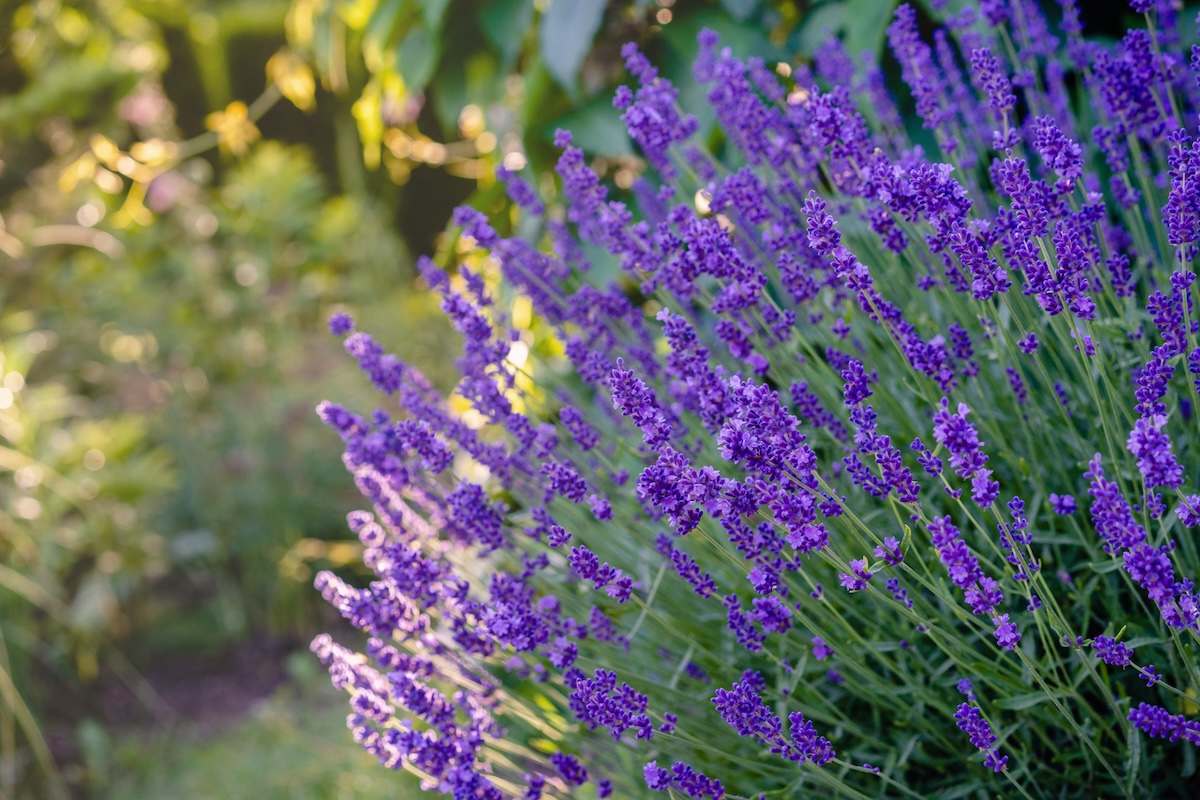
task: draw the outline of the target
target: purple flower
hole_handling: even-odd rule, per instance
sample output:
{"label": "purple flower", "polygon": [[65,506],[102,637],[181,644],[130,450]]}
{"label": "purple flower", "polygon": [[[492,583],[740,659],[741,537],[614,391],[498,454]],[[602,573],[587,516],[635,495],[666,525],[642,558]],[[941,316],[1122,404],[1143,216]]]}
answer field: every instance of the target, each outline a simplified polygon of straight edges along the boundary
{"label": "purple flower", "polygon": [[659,76],[657,71],[632,42],[623,47],[621,52],[630,73],[639,80],[640,85],[635,93],[625,86],[619,87],[613,102],[614,106],[623,110],[622,119],[631,138],[639,145],[649,162],[658,169],[661,175],[668,180],[675,175],[668,154],[673,144],[685,141],[696,131],[698,123],[691,115],[680,115],[676,101],[678,92],[670,82]]}
{"label": "purple flower", "polygon": [[1034,148],[1041,157],[1045,166],[1052,170],[1060,180],[1060,191],[1069,191],[1074,181],[1082,177],[1083,171],[1082,149],[1080,145],[1066,137],[1053,117],[1044,116],[1034,119]]}
{"label": "purple flower", "polygon": [[[1200,495],[1184,494],[1200,377],[1192,262],[1200,253],[1200,144],[1180,125],[1200,108],[1200,80],[1189,74],[1179,10],[1169,2],[1133,2],[1150,22],[1113,43],[1085,41],[1076,0],[1062,0],[1063,50],[1037,0],[981,0],[947,16],[945,0],[899,8],[887,37],[914,107],[941,153],[932,160],[910,139],[881,69],[868,59],[862,70],[831,35],[811,65],[738,58],[705,30],[693,71],[720,130],[702,138],[679,93],[633,44],[621,51],[632,79],[613,99],[650,172],[615,195],[600,165],[559,131],[558,194],[546,203],[521,176],[498,171],[521,222],[465,207],[453,214],[469,259],[450,272],[424,257],[417,264],[464,343],[454,404],[340,313],[329,326],[397,410],[360,415],[327,403],[318,412],[345,442],[344,462],[371,505],[347,519],[363,550],[363,588],[325,570],[314,581],[323,598],[369,638],[362,657],[319,637],[312,647],[350,699],[352,736],[389,768],[412,765],[442,794],[499,800],[501,786],[531,800],[595,780],[597,797],[614,791],[596,772],[616,765],[608,748],[653,740],[641,761],[648,791],[718,799],[725,789],[673,752],[706,733],[731,764],[765,750],[789,763],[829,764],[835,751],[798,707],[836,723],[853,749],[891,741],[870,727],[861,673],[854,638],[832,639],[829,614],[858,607],[846,620],[882,647],[867,659],[918,671],[932,650],[978,631],[987,651],[1016,650],[989,667],[988,688],[1017,687],[1025,678],[1022,624],[1059,622],[1075,628],[1142,609],[1130,591],[1150,599],[1167,628],[1200,632],[1190,539],[1175,547],[1173,525],[1200,527]],[[513,692],[545,694],[523,682],[559,687],[586,738],[565,738],[554,756],[490,759]],[[969,678],[960,680],[955,722],[990,770],[1006,771],[999,732],[1031,781],[1053,780],[1041,739],[1018,728],[1054,712],[1048,704],[1019,710],[1014,736],[989,726]],[[1113,419],[1128,433],[1106,476],[1098,454],[1086,466],[1089,520],[1077,516],[1076,478],[1064,472],[1088,442],[1114,442]],[[514,355],[532,340],[512,323],[506,301],[515,294],[533,303],[540,389],[531,397]],[[712,682],[720,731],[657,707],[658,698],[698,687]],[[1131,646],[1099,635],[1089,643],[1095,660],[1136,671],[1151,695],[1179,678],[1135,663]],[[1200,725],[1144,702],[1127,719],[1146,735],[1199,742]],[[704,634],[686,654],[653,637],[687,632],[670,618],[725,613],[727,628]],[[901,784],[933,774],[937,754],[919,746],[896,767]],[[619,679],[615,667],[655,651],[641,691]],[[1137,655],[1169,665],[1172,640],[1148,636]],[[837,775],[837,780],[870,794],[872,766]],[[832,562],[853,599],[814,583]],[[658,568],[643,613],[622,607]],[[1090,524],[1098,540],[1073,550],[1068,540]],[[1115,758],[1121,742],[1099,727],[1096,740]],[[1042,517],[1028,516],[1024,499],[1047,495]],[[1061,581],[1041,580],[1041,559],[1051,559]],[[1004,580],[1012,579],[1028,602],[1011,602]],[[862,526],[879,537],[861,559]],[[897,624],[920,617],[919,641]],[[639,563],[649,541],[663,561]],[[921,491],[912,461],[934,480]],[[960,507],[963,531],[946,512]],[[1076,120],[1076,101],[1094,106]]]}
{"label": "purple flower", "polygon": [[814,636],[812,640],[812,652],[815,659],[821,661],[831,657],[835,654],[833,649],[827,645],[821,637]]}
{"label": "purple flower", "polygon": [[651,790],[660,791],[666,791],[672,785],[672,778],[669,770],[657,767],[657,761],[651,761],[645,765],[643,772],[647,785]]}
{"label": "purple flower", "polygon": [[839,573],[840,584],[849,591],[858,591],[866,588],[868,581],[874,576],[867,568],[867,558],[853,559],[849,562],[852,574]]}
{"label": "purple flower", "polygon": [[1196,212],[1200,205],[1200,142],[1191,142],[1187,132],[1181,129],[1167,136],[1171,146],[1168,152],[1168,163],[1170,172],[1171,184],[1168,200],[1162,211],[1162,219],[1168,233],[1168,242],[1174,247],[1184,247],[1192,244],[1200,235],[1200,215]]}
{"label": "purple flower", "polygon": [[1076,511],[1077,506],[1075,499],[1072,495],[1060,495],[1056,493],[1050,493],[1049,500],[1052,510],[1059,515],[1071,515]]}
{"label": "purple flower", "polygon": [[1191,528],[1200,525],[1200,495],[1187,495],[1176,509],[1176,514],[1182,524],[1186,527]]}
{"label": "purple flower", "polygon": [[1101,465],[1101,457],[1097,452],[1088,466],[1088,471],[1084,473],[1084,478],[1090,478],[1089,492],[1093,498],[1090,511],[1094,526],[1105,541],[1103,548],[1108,553],[1132,548],[1147,539],[1145,529],[1136,522],[1129,504],[1116,483],[1108,480]]}
{"label": "purple flower", "polygon": [[985,752],[985,765],[990,767],[996,772],[1003,771],[1007,762],[1007,756],[1003,757],[992,747],[997,740],[988,722],[983,718],[979,708],[969,703],[963,702],[957,708],[954,717],[959,728],[967,734],[972,745]]}
{"label": "purple flower", "polygon": [[1183,714],[1173,715],[1163,708],[1143,702],[1132,708],[1127,718],[1135,728],[1152,737],[1165,738],[1173,742],[1181,739],[1195,746],[1200,746],[1200,721],[1186,719]]}
{"label": "purple flower", "polygon": [[1183,484],[1183,468],[1176,460],[1172,452],[1170,439],[1161,429],[1166,423],[1166,416],[1154,415],[1149,419],[1143,418],[1138,420],[1127,441],[1128,450],[1137,458],[1138,468],[1145,480],[1147,488],[1162,486],[1177,488]]}
{"label": "purple flower", "polygon": [[1026,405],[1028,398],[1028,393],[1023,379],[1017,369],[1013,367],[1007,367],[1005,371],[1008,377],[1010,387],[1015,395],[1019,405]]}
{"label": "purple flower", "polygon": [[987,507],[999,496],[999,483],[990,479],[992,471],[986,468],[988,458],[983,452],[983,443],[979,441],[975,428],[966,419],[971,410],[965,403],[959,403],[956,414],[949,413],[949,399],[943,397],[940,408],[934,415],[934,437],[937,442],[947,448],[950,454],[950,465],[960,477],[970,479],[972,483],[972,499],[981,507]]}
{"label": "purple flower", "polygon": [[886,537],[882,546],[877,546],[873,551],[876,558],[882,559],[890,566],[895,566],[899,564],[903,561],[903,554],[900,549],[900,542],[894,537]]}
{"label": "purple flower", "polygon": [[983,718],[979,708],[968,703],[963,703],[958,706],[954,717],[959,728],[968,735],[971,744],[979,749],[989,749],[997,740],[988,722]]}
{"label": "purple flower", "polygon": [[1012,208],[1015,230],[1018,235],[1027,239],[1044,236],[1049,232],[1048,204],[1044,195],[1044,185],[1034,181],[1030,175],[1027,163],[1022,159],[1009,157],[998,163],[996,171],[997,182],[1001,191],[1012,200]]}
{"label": "purple flower", "polygon": [[983,576],[964,590],[964,599],[975,615],[983,615],[990,614],[1003,600],[1003,595],[997,582],[987,576]]}
{"label": "purple flower", "polygon": [[973,78],[988,97],[989,104],[1002,118],[1016,106],[1016,100],[1008,76],[998,60],[987,47],[971,50],[970,59]]}
{"label": "purple flower", "polygon": [[588,781],[588,772],[574,755],[560,751],[550,756],[550,763],[555,766],[559,773],[568,784],[577,785],[582,785]]}
{"label": "purple flower", "polygon": [[354,331],[354,321],[348,314],[341,312],[337,312],[330,316],[328,323],[330,331],[335,335],[341,336]]}
{"label": "purple flower", "polygon": [[753,737],[769,741],[779,736],[782,729],[782,724],[777,716],[773,714],[765,704],[760,694],[744,682],[734,682],[730,690],[717,689],[712,701],[724,721],[729,725],[741,736]]}
{"label": "purple flower", "polygon": [[868,377],[860,361],[851,359],[847,368],[843,370],[841,374],[844,381],[844,393],[845,401],[848,406],[858,405],[872,394],[869,384]]}
{"label": "purple flower", "polygon": [[835,757],[835,752],[827,739],[818,735],[811,721],[805,719],[803,714],[799,712],[794,712],[789,715],[789,732],[795,745],[795,749],[803,758],[795,758],[793,753],[792,760],[802,761],[805,757],[818,767],[827,763]]}
{"label": "purple flower", "polygon": [[724,797],[724,789],[720,782],[696,771],[693,767],[683,762],[676,762],[672,767],[672,782],[675,788],[689,798],[700,798],[709,797],[719,800]]}
{"label": "purple flower", "polygon": [[1010,621],[1008,614],[1002,614],[993,618],[993,622],[996,626],[995,630],[993,634],[999,646],[1005,649],[1010,650],[1014,649],[1022,637],[1018,631],[1016,625]]}
{"label": "purple flower", "polygon": [[1123,667],[1129,665],[1133,654],[1133,649],[1124,644],[1106,636],[1098,636],[1094,640],[1092,645],[1096,658],[1110,665]]}
{"label": "purple flower", "polygon": [[943,107],[942,100],[946,94],[943,78],[933,59],[931,48],[920,39],[915,11],[909,5],[902,5],[896,10],[894,19],[887,31],[888,40],[892,50],[902,69],[902,76],[911,91],[916,102],[917,112],[927,129],[937,130],[949,116],[949,111]]}
{"label": "purple flower", "polygon": [[635,691],[628,683],[622,683],[618,689],[616,673],[598,668],[591,679],[581,678],[575,681],[574,688],[569,697],[569,704],[576,717],[594,730],[598,727],[608,728],[614,740],[618,740],[628,729],[634,729],[638,740],[650,740],[654,734],[654,727],[647,713],[648,697]]}
{"label": "purple flower", "polygon": [[647,447],[656,448],[668,441],[671,434],[671,427],[660,408],[652,390],[630,370],[625,369],[623,359],[617,359],[616,368],[612,370],[609,382],[614,409],[632,420],[642,431]]}

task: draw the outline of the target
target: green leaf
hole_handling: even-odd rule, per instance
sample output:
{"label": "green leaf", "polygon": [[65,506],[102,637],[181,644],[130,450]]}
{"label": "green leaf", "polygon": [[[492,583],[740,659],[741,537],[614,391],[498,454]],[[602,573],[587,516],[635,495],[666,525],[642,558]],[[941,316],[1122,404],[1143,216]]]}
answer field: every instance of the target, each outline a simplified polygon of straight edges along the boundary
{"label": "green leaf", "polygon": [[805,55],[811,55],[829,35],[842,36],[847,53],[856,61],[866,52],[871,52],[877,60],[886,37],[886,30],[891,21],[896,0],[843,0],[821,6],[807,16],[799,33],[799,48]]}
{"label": "green leaf", "polygon": [[364,46],[369,42],[374,44],[381,49],[385,49],[392,42],[400,16],[400,12],[404,4],[404,0],[383,0],[372,14],[368,22],[363,36]]}
{"label": "green leaf", "polygon": [[886,30],[891,21],[893,10],[896,4],[895,0],[846,0],[844,17],[845,27],[845,49],[856,62],[864,52],[870,52],[877,60],[886,36]]}
{"label": "green leaf", "polygon": [[543,60],[550,73],[559,84],[571,94],[575,94],[578,73],[590,49],[595,36],[600,26],[606,4],[606,0],[554,0],[542,18],[539,30],[539,43]]}
{"label": "green leaf", "polygon": [[439,38],[432,34],[423,26],[417,26],[410,31],[397,48],[397,62],[400,73],[410,91],[418,91],[424,88],[432,75],[439,53]]}
{"label": "green leaf", "polygon": [[556,128],[569,129],[573,135],[574,143],[587,152],[605,155],[633,155],[634,151],[624,124],[620,118],[620,113],[606,96],[602,96],[582,107],[556,120],[546,126],[546,134],[549,139]]}
{"label": "green leaf", "polygon": [[535,171],[551,168],[560,156],[560,150],[552,146],[552,138],[542,136],[543,132],[552,121],[570,112],[573,106],[563,89],[555,82],[540,57],[536,55],[525,71],[525,100],[522,111],[521,124],[526,133],[526,155]]}
{"label": "green leaf", "polygon": [[428,29],[435,32],[441,29],[445,13],[451,0],[419,0],[425,25]]}
{"label": "green leaf", "polygon": [[481,28],[489,42],[502,56],[503,68],[507,70],[520,52],[526,33],[532,25],[534,6],[533,0],[496,0],[485,5],[480,13]]}
{"label": "green leaf", "polygon": [[1139,777],[1141,750],[1141,733],[1130,726],[1127,735],[1127,745],[1129,754],[1126,766],[1126,777],[1125,792],[1127,796],[1133,796],[1137,781]]}
{"label": "green leaf", "polygon": [[811,56],[829,35],[836,35],[846,28],[848,11],[846,3],[837,2],[818,7],[806,16],[798,35],[798,47],[801,52]]}
{"label": "green leaf", "polygon": [[707,136],[715,125],[715,116],[707,99],[708,88],[695,81],[692,69],[699,31],[705,27],[719,34],[721,47],[729,46],[736,57],[743,58],[758,56],[768,62],[786,59],[786,54],[770,40],[760,27],[735,22],[721,12],[714,10],[701,10],[679,18],[663,29],[662,37],[667,46],[664,74],[679,90],[679,105],[697,117],[702,138]]}
{"label": "green leaf", "polygon": [[[1040,690],[1032,692],[1011,696],[1000,699],[995,703],[997,706],[1009,710],[1022,710],[1052,699],[1046,692]],[[1069,694],[1059,695],[1059,699],[1069,696]]]}
{"label": "green leaf", "polygon": [[1135,648],[1151,645],[1161,645],[1166,644],[1169,640],[1162,637],[1144,636],[1129,638],[1124,643],[1131,648]]}
{"label": "green leaf", "polygon": [[761,0],[721,0],[721,4],[730,15],[735,19],[739,21],[744,21],[758,8]]}
{"label": "green leaf", "polygon": [[459,115],[468,100],[467,79],[465,66],[461,59],[449,58],[438,71],[436,89],[431,95],[440,122],[448,130],[455,130]]}

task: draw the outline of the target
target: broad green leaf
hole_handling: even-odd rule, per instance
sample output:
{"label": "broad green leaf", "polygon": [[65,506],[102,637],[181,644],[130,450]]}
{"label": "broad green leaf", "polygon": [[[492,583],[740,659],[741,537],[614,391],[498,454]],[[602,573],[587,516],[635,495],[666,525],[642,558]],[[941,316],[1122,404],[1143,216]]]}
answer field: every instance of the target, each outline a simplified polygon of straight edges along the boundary
{"label": "broad green leaf", "polygon": [[736,57],[744,59],[753,56],[761,57],[768,62],[785,58],[786,54],[769,40],[765,32],[759,27],[738,23],[716,10],[702,10],[679,18],[663,29],[662,37],[668,47],[663,72],[679,90],[679,106],[697,117],[701,137],[708,136],[715,124],[715,118],[707,99],[708,87],[700,85],[693,76],[692,67],[697,47],[697,36],[703,27],[714,31],[720,36],[720,47],[728,46]]}
{"label": "broad green leaf", "polygon": [[540,57],[536,57],[525,71],[525,100],[522,111],[521,125],[527,133],[525,145],[527,157],[535,171],[552,167],[560,155],[560,151],[551,145],[552,137],[540,136],[554,120],[569,113],[573,106],[563,89],[553,79]]}
{"label": "broad green leaf", "polygon": [[448,7],[451,0],[419,0],[423,19],[426,27],[430,30],[435,32],[440,30]]}
{"label": "broad green leaf", "polygon": [[744,21],[757,9],[760,4],[761,0],[721,0],[721,4],[730,15],[735,19],[739,21]]}
{"label": "broad green leaf", "polygon": [[587,152],[605,155],[633,155],[634,151],[624,124],[620,118],[620,112],[612,106],[611,100],[605,95],[563,117],[557,119],[546,127],[547,138],[551,138],[555,129],[562,128],[572,131],[574,143]]}
{"label": "broad green leaf", "polygon": [[397,66],[409,90],[413,92],[419,91],[425,87],[433,73],[439,54],[439,39],[423,26],[415,26],[405,37],[397,49]]}
{"label": "broad green leaf", "polygon": [[554,79],[570,93],[575,94],[578,73],[590,49],[595,36],[600,26],[606,4],[605,0],[554,0],[542,18],[539,30],[540,49],[544,63]]}
{"label": "broad green leaf", "polygon": [[801,52],[811,55],[829,35],[836,35],[846,28],[848,8],[846,2],[837,2],[818,7],[804,18],[798,37],[798,45]]}
{"label": "broad green leaf", "polygon": [[866,52],[871,52],[877,59],[885,40],[887,27],[891,22],[896,0],[842,0],[819,7],[806,17],[801,28],[798,41],[801,52],[811,55],[829,35],[842,36],[847,53],[856,61]]}
{"label": "broad green leaf", "polygon": [[437,91],[431,94],[435,109],[442,124],[448,130],[455,130],[460,113],[467,102],[467,80],[465,66],[461,59],[447,59],[438,72],[437,81]]}
{"label": "broad green leaf", "polygon": [[869,52],[877,58],[885,40],[886,30],[892,19],[892,13],[896,4],[895,0],[846,0],[844,20],[845,24],[845,47],[850,56],[857,61],[864,52]]}
{"label": "broad green leaf", "polygon": [[495,0],[484,5],[480,13],[481,28],[489,42],[502,56],[502,67],[507,70],[521,50],[525,35],[532,24],[534,8],[533,0]]}
{"label": "broad green leaf", "polygon": [[729,46],[736,58],[759,57],[768,62],[781,60],[787,57],[786,53],[769,39],[766,32],[759,26],[735,22],[719,12],[712,10],[701,10],[681,17],[663,28],[662,35],[674,51],[687,55],[686,66],[689,71],[697,49],[697,37],[701,29],[708,28],[719,34],[721,47]]}
{"label": "broad green leaf", "polygon": [[392,43],[404,4],[404,0],[382,0],[375,10],[367,24],[363,37],[364,47],[371,46],[384,50]]}

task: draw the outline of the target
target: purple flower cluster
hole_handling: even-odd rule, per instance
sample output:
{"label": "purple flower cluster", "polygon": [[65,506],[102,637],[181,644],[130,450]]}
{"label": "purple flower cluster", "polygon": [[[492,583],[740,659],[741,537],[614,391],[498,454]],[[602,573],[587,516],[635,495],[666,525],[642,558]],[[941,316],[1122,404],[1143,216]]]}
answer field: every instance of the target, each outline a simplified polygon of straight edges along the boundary
{"label": "purple flower cluster", "polygon": [[1091,513],[1094,526],[1103,538],[1105,551],[1122,557],[1124,569],[1157,606],[1165,623],[1173,628],[1197,630],[1200,623],[1200,604],[1195,597],[1190,579],[1177,580],[1170,556],[1175,547],[1174,541],[1158,547],[1148,544],[1145,528],[1136,521],[1131,508],[1116,483],[1108,480],[1101,465],[1100,454],[1095,454],[1084,477],[1091,478],[1090,491],[1093,498]]}
{"label": "purple flower cluster", "polygon": [[957,725],[969,738],[972,745],[985,752],[984,766],[992,768],[994,772],[1001,772],[1007,767],[1008,756],[1003,756],[992,746],[997,742],[997,738],[977,706],[964,702],[959,705],[954,715]]}
{"label": "purple flower cluster", "polygon": [[617,673],[597,668],[593,678],[579,678],[575,680],[574,687],[569,699],[571,709],[579,720],[594,729],[599,726],[608,728],[614,739],[618,739],[629,729],[635,729],[637,739],[649,740],[654,734],[654,727],[646,711],[648,704],[648,696],[637,692],[625,682],[617,689]]}
{"label": "purple flower cluster", "polygon": [[1098,636],[1094,640],[1092,645],[1096,658],[1107,664],[1115,666],[1129,666],[1134,650],[1123,643],[1106,636]]}
{"label": "purple flower cluster", "polygon": [[979,441],[975,427],[966,419],[971,410],[965,403],[959,403],[956,413],[949,412],[949,398],[942,398],[941,407],[934,415],[933,435],[938,444],[946,448],[951,466],[959,477],[970,480],[972,489],[972,500],[981,507],[988,507],[999,496],[999,483],[990,479],[993,473],[987,466],[988,458],[983,451],[983,443]]}
{"label": "purple flower cluster", "polygon": [[828,741],[823,737],[818,736],[812,723],[799,712],[794,712],[788,717],[790,738],[784,735],[782,721],[765,704],[759,692],[747,682],[734,682],[730,690],[718,689],[712,700],[723,720],[741,736],[755,738],[768,745],[772,753],[793,762],[802,763],[809,761],[821,767],[837,755]]}
{"label": "purple flower cluster", "polygon": [[[650,171],[626,192],[564,130],[557,133],[559,196],[545,202],[526,175],[499,172],[520,225],[466,207],[454,213],[462,262],[447,273],[425,258],[417,265],[464,343],[453,403],[339,312],[329,326],[395,409],[362,416],[327,402],[318,412],[345,442],[344,462],[372,509],[349,517],[368,571],[361,582],[321,571],[316,588],[370,642],[361,657],[320,636],[313,648],[350,698],[352,735],[387,766],[420,770],[427,788],[457,797],[564,796],[588,782],[599,796],[656,791],[697,798],[785,791],[755,760],[764,750],[806,770],[836,758],[812,721],[877,764],[818,773],[836,794],[877,795],[884,779],[932,796],[947,791],[943,766],[962,752],[943,729],[950,714],[988,768],[1065,795],[1094,778],[1099,792],[1150,791],[1141,774],[1120,776],[1131,731],[1197,744],[1197,724],[1155,704],[1178,677],[1134,664],[1132,646],[1098,635],[1082,663],[1083,629],[1136,629],[1139,656],[1190,675],[1184,638],[1200,631],[1193,575],[1200,561],[1187,529],[1200,526],[1194,416],[1200,409],[1200,326],[1192,267],[1200,234],[1200,145],[1191,138],[1200,101],[1200,55],[1180,56],[1189,36],[1171,2],[1134,2],[1148,24],[1110,45],[1085,40],[1076,2],[1062,0],[1062,35],[1055,35],[1036,0],[985,0],[950,15],[934,0],[935,30],[912,5],[898,8],[886,38],[936,153],[911,143],[881,67],[828,36],[810,66],[740,58],[704,30],[693,70],[719,134],[679,107],[685,98],[633,44],[621,51],[632,82],[613,101]],[[917,745],[888,754],[902,707],[916,702],[936,712],[903,719]],[[1001,697],[1002,729],[985,720],[977,699],[1031,686],[1049,695]],[[1096,662],[1134,669],[1147,685],[1113,686]],[[964,673],[956,696],[922,670]],[[721,685],[709,703],[686,702],[706,683]],[[533,316],[501,307],[513,295],[532,305]],[[1113,702],[1130,704],[1129,718],[1104,721]],[[1076,514],[1081,466],[1090,515]],[[639,747],[642,776],[623,774]]]}
{"label": "purple flower cluster", "polygon": [[1165,738],[1172,742],[1182,740],[1196,746],[1200,746],[1200,721],[1189,720],[1182,714],[1172,715],[1166,709],[1143,702],[1130,711],[1128,718],[1134,727],[1152,737]]}
{"label": "purple flower cluster", "polygon": [[645,765],[643,773],[647,786],[653,790],[663,792],[673,790],[691,798],[699,798],[710,797],[714,800],[720,800],[725,794],[720,781],[709,778],[683,762],[676,762],[670,770],[658,767],[656,761],[652,761]]}

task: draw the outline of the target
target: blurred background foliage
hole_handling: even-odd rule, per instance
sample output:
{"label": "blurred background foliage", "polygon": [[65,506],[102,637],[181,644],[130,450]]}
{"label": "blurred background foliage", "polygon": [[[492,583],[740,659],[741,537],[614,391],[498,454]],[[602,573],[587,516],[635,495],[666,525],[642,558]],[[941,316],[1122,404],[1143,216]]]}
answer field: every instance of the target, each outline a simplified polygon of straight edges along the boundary
{"label": "blurred background foliage", "polygon": [[[454,206],[467,200],[502,217],[506,204],[490,173],[501,163],[552,190],[553,130],[568,126],[615,189],[627,188],[642,168],[610,100],[623,74],[619,46],[637,40],[678,86],[689,111],[706,107],[689,70],[697,32],[707,25],[738,51],[771,61],[811,52],[828,32],[842,34],[852,52],[880,51],[892,0],[66,0],[0,1],[0,797],[129,796],[143,783],[162,796],[261,796],[260,786],[293,786],[278,776],[309,764],[303,797],[380,793],[384,784],[350,781],[358,753],[345,735],[336,754],[319,725],[305,741],[296,704],[328,709],[289,655],[331,620],[309,582],[315,568],[353,569],[359,555],[343,524],[357,494],[340,464],[338,440],[320,427],[311,409],[330,395],[368,409],[373,397],[323,328],[329,312],[344,307],[446,389],[452,388],[456,339],[418,283],[411,261],[420,253],[454,260],[441,233]],[[231,721],[287,681],[289,694],[240,724]],[[213,763],[230,766],[224,789],[202,788]],[[212,732],[224,730],[235,746],[212,745]],[[258,746],[274,755],[234,759]]]}

